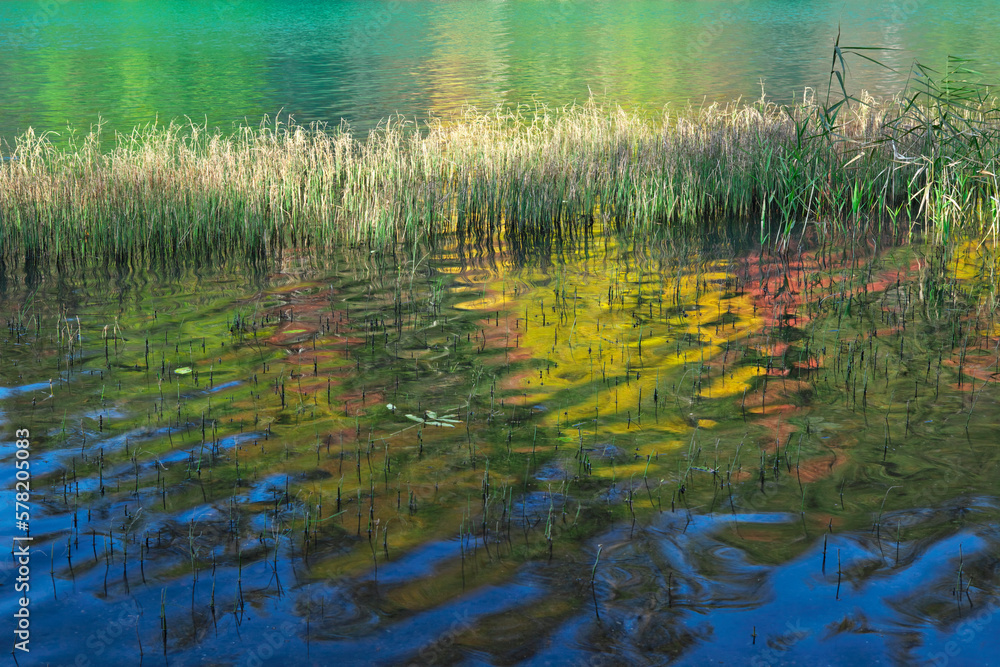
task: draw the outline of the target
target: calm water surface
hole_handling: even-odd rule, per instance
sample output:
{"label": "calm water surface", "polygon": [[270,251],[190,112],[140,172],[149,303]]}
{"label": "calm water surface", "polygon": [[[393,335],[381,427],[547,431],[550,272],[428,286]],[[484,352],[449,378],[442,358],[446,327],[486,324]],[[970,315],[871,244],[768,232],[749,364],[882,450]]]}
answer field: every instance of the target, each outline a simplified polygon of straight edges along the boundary
{"label": "calm water surface", "polygon": [[850,75],[856,87],[892,94],[901,89],[914,58],[939,67],[948,53],[973,58],[985,73],[1000,73],[1000,32],[996,31],[995,4],[987,0],[839,0],[740,0],[736,1],[632,0],[611,3],[593,0],[423,1],[261,2],[257,0],[215,0],[208,2],[32,2],[6,0],[0,4],[0,135],[8,140],[30,126],[41,131],[85,130],[101,117],[111,129],[127,130],[138,124],[185,117],[225,127],[283,112],[303,122],[347,120],[362,130],[395,113],[411,116],[454,112],[466,104],[485,106],[541,102],[558,106],[586,99],[592,93],[626,105],[656,108],[668,103],[760,96],[762,79],[766,94],[784,103],[800,97],[806,86],[825,87],[831,51],[839,23],[843,30],[842,44],[897,48],[880,56],[896,73],[855,62]]}
{"label": "calm water surface", "polygon": [[[291,257],[253,274],[237,266],[147,270],[130,276],[101,269],[43,276],[8,272],[0,303],[6,324],[0,343],[0,416],[3,469],[14,471],[13,428],[31,430],[32,659],[57,664],[129,664],[138,655],[175,664],[447,664],[861,664],[932,664],[959,651],[958,664],[990,664],[1000,595],[997,418],[1000,327],[995,316],[997,248],[972,243],[949,250],[875,243],[804,248],[771,257],[730,244],[629,243],[597,234],[537,248],[458,243],[382,255],[368,250],[310,261]],[[0,561],[3,590],[11,590],[17,571],[10,556]],[[0,513],[13,515],[14,494],[3,493]],[[5,594],[0,613],[10,619],[17,601]]]}

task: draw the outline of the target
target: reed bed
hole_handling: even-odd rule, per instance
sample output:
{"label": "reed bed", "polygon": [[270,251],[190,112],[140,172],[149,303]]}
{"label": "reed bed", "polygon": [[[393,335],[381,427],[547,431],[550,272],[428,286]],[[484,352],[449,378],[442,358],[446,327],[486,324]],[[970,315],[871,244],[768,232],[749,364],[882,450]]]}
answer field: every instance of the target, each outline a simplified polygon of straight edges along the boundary
{"label": "reed bed", "polygon": [[290,247],[322,250],[340,244],[419,240],[443,232],[510,237],[561,232],[596,222],[627,232],[646,233],[659,229],[696,231],[735,224],[760,228],[761,242],[784,242],[810,225],[824,231],[856,231],[859,227],[893,225],[939,241],[956,234],[996,234],[1000,225],[1000,187],[996,181],[1000,125],[995,105],[864,99],[832,108],[805,97],[796,107],[783,107],[763,101],[666,110],[651,115],[596,101],[556,110],[543,106],[467,111],[457,118],[418,125],[402,119],[391,120],[362,138],[345,127],[306,126],[272,121],[226,134],[195,124],[150,125],[126,135],[105,136],[98,127],[80,139],[59,140],[29,131],[18,137],[0,166],[0,256],[8,260],[72,262],[94,256],[125,262],[152,257],[212,256],[220,252],[261,258]]}

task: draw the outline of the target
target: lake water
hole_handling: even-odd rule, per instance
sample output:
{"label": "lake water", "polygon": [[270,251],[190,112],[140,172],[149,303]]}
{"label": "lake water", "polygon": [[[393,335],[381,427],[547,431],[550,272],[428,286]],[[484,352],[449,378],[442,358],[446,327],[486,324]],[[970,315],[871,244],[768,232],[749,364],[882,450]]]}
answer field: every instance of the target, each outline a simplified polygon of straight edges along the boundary
{"label": "lake water", "polygon": [[[597,223],[546,236],[491,238],[488,230],[406,246],[350,248],[319,254],[292,247],[249,268],[236,260],[105,263],[82,254],[60,264],[9,250],[0,265],[0,487],[0,535],[29,536],[14,524],[16,464],[30,459],[32,662],[40,664],[281,664],[582,665],[653,664],[986,664],[993,659],[1000,587],[998,258],[997,243],[957,239],[940,248],[876,235],[843,240],[804,238],[777,253],[761,249],[757,234],[719,225],[699,239],[624,238]],[[761,95],[789,101],[824,83],[839,22],[845,44],[893,47],[880,55],[896,72],[856,63],[849,80],[880,94],[899,91],[914,58],[941,65],[948,53],[975,58],[987,74],[1000,71],[993,3],[932,1],[538,2],[55,2],[0,2],[0,132],[84,130],[101,117],[113,131],[183,116],[225,128],[273,113],[370,129],[389,114],[450,114],[469,104],[572,103],[593,94],[642,108]],[[0,562],[0,617],[13,620],[18,561],[7,555]],[[16,442],[15,429],[29,430],[30,452]]]}
{"label": "lake water", "polygon": [[1000,31],[996,31],[995,4],[986,0],[740,0],[734,1],[646,0],[510,0],[266,2],[255,0],[212,0],[208,2],[32,2],[6,0],[0,4],[0,135],[7,140],[24,129],[64,132],[68,125],[84,131],[101,117],[110,129],[127,130],[138,124],[186,117],[226,128],[235,123],[258,123],[264,115],[291,114],[300,122],[347,120],[363,131],[393,113],[419,117],[456,112],[464,105],[531,104],[565,105],[595,95],[623,104],[652,108],[666,104],[760,97],[761,90],[782,103],[801,98],[805,86],[826,88],[832,47],[840,24],[843,44],[893,48],[876,55],[897,71],[882,70],[857,59],[849,75],[853,86],[891,95],[901,89],[914,58],[939,68],[948,54],[972,58],[987,75],[1000,73]]}
{"label": "lake water", "polygon": [[[156,268],[121,275],[103,267],[4,283],[0,399],[5,485],[14,483],[14,428],[30,429],[33,659],[61,664],[129,664],[142,650],[147,660],[228,665],[295,664],[706,664],[929,664],[960,651],[960,664],[987,664],[996,645],[990,624],[999,608],[997,392],[996,246],[968,243],[946,250],[888,243],[797,247],[778,255],[761,254],[751,243],[630,243],[596,231],[544,247],[508,248],[443,239],[438,247],[375,254],[366,249],[306,261],[293,256],[253,274],[237,266]],[[0,563],[4,591],[13,587],[17,564],[9,556]],[[0,613],[10,619],[18,602],[0,596]],[[13,516],[14,494],[4,493],[0,510]]]}

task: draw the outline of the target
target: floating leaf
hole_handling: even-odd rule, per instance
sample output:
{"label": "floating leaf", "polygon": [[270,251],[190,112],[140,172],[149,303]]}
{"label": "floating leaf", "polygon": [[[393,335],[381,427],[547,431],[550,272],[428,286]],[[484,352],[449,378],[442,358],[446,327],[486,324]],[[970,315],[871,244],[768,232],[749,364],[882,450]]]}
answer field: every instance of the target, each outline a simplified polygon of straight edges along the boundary
{"label": "floating leaf", "polygon": [[407,418],[426,426],[433,426],[454,428],[456,423],[461,423],[457,420],[452,418],[455,415],[438,418],[434,412],[426,411],[424,417],[418,417],[412,414],[405,414]]}
{"label": "floating leaf", "polygon": [[184,375],[192,373],[192,371],[191,367],[181,367],[183,368],[178,368],[174,370],[174,374]]}

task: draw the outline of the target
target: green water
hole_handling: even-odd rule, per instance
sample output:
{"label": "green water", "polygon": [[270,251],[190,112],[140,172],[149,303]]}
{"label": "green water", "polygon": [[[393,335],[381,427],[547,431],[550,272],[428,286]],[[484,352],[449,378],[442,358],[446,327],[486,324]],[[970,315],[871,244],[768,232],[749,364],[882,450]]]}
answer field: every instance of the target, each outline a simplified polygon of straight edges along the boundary
{"label": "green water", "polygon": [[40,131],[65,132],[67,125],[83,130],[103,118],[110,129],[127,130],[138,124],[185,117],[225,127],[282,112],[302,122],[347,120],[362,130],[395,113],[417,117],[454,112],[466,104],[485,106],[541,102],[558,106],[598,95],[619,103],[644,107],[760,96],[762,78],[766,94],[784,103],[800,98],[806,86],[826,88],[830,52],[840,24],[843,44],[896,48],[879,55],[895,72],[856,62],[849,73],[854,85],[880,94],[900,91],[914,59],[939,67],[947,54],[971,57],[987,75],[1000,73],[1000,38],[995,28],[995,4],[986,0],[814,0],[755,0],[699,2],[676,0],[631,0],[623,2],[514,0],[510,2],[448,1],[261,2],[256,0],[214,0],[210,2],[6,2],[0,3],[0,136],[7,140],[31,126]]}

